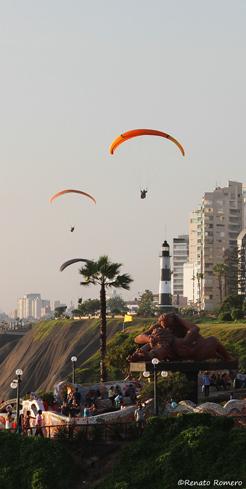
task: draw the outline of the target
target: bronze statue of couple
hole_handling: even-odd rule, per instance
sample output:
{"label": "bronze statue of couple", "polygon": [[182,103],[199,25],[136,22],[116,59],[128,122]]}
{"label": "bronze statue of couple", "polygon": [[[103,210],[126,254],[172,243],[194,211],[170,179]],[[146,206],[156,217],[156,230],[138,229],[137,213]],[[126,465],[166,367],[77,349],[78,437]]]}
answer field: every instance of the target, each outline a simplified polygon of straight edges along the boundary
{"label": "bronze statue of couple", "polygon": [[157,322],[146,331],[135,338],[135,343],[142,346],[127,359],[131,362],[150,361],[154,358],[164,361],[173,361],[186,360],[201,361],[213,359],[218,359],[228,361],[232,360],[232,358],[217,338],[212,336],[205,338],[200,334],[198,326],[184,319],[180,318],[177,314],[171,313],[167,314],[163,314],[159,317]]}

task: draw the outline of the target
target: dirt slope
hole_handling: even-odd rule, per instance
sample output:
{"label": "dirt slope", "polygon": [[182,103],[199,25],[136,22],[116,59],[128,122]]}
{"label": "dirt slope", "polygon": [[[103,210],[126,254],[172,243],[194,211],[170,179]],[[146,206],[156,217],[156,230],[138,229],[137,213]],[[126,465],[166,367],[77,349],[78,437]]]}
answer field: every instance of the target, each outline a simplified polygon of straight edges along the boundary
{"label": "dirt slope", "polygon": [[[0,388],[0,398],[6,398],[14,393],[10,389],[10,383],[15,377],[15,369],[20,368],[24,371],[22,382],[22,393],[39,390],[52,390],[55,383],[67,377],[71,372],[71,356],[76,355],[78,359],[77,366],[81,365],[92,355],[99,350],[99,320],[83,320],[79,321],[65,320],[60,321],[48,321],[39,323],[32,328],[15,346],[1,365]],[[122,324],[119,320],[110,320],[108,324],[108,338],[121,328]]]}
{"label": "dirt slope", "polygon": [[5,359],[8,355],[10,353],[21,338],[21,336],[8,334],[0,334],[0,366]]}

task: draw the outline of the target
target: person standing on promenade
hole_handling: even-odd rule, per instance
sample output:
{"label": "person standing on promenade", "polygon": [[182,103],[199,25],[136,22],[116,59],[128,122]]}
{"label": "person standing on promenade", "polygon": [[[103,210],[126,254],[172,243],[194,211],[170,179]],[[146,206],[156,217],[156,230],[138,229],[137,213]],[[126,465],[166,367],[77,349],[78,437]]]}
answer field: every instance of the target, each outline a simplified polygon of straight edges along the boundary
{"label": "person standing on promenade", "polygon": [[43,422],[42,409],[38,410],[38,413],[36,417],[36,427],[35,436],[39,436],[44,437],[43,430]]}

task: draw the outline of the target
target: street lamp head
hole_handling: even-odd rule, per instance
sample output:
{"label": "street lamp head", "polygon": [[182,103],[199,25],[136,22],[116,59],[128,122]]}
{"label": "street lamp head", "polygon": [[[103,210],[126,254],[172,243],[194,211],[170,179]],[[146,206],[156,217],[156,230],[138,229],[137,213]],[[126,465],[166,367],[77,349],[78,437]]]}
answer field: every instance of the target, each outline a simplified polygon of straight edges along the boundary
{"label": "street lamp head", "polygon": [[161,371],[161,375],[164,379],[165,378],[168,376],[168,372],[166,371]]}
{"label": "street lamp head", "polygon": [[143,374],[144,377],[146,378],[150,377],[150,372],[148,371],[144,371]]}
{"label": "street lamp head", "polygon": [[160,362],[158,358],[153,358],[151,362],[153,365],[156,365]]}
{"label": "street lamp head", "polygon": [[22,376],[23,374],[23,373],[22,369],[17,369],[16,372],[17,377],[18,376]]}
{"label": "street lamp head", "polygon": [[77,362],[77,357],[76,356],[72,356],[71,359],[72,362]]}
{"label": "street lamp head", "polygon": [[11,390],[12,389],[16,389],[17,387],[17,382],[16,381],[12,381],[10,385]]}

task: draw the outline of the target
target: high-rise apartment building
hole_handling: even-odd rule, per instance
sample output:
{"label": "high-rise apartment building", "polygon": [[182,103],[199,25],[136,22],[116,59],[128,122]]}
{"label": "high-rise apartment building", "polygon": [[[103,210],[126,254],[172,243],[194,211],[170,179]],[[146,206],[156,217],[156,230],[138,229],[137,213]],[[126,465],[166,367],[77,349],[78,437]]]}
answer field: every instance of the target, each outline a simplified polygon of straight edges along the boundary
{"label": "high-rise apartment building", "polygon": [[184,295],[187,299],[187,304],[196,307],[199,309],[201,308],[201,282],[202,244],[202,206],[192,211],[189,221],[189,253],[187,262],[183,266],[183,277]]}
{"label": "high-rise apartment building", "polygon": [[43,300],[42,298],[41,311],[41,317],[43,317],[47,316],[51,314],[51,311],[50,300]]}
{"label": "high-rise apartment building", "polygon": [[26,317],[26,304],[24,296],[23,298],[19,298],[17,301],[17,317],[21,319]]}
{"label": "high-rise apartment building", "polygon": [[19,318],[22,319],[40,319],[41,315],[41,310],[42,304],[41,295],[39,294],[27,294],[22,297],[23,298],[18,299],[17,304],[17,313]]}
{"label": "high-rise apartment building", "polygon": [[243,215],[244,213],[243,222],[243,228],[246,228],[246,184],[243,184],[242,190],[243,196]]}
{"label": "high-rise apartment building", "polygon": [[[203,277],[201,283],[201,292],[202,308],[206,310],[212,310],[220,303],[218,281],[213,271],[215,265],[219,263],[225,263],[226,259],[230,271],[230,256],[237,248],[237,238],[243,226],[243,204],[242,183],[230,181],[228,187],[218,187],[212,192],[206,192],[203,197],[202,208],[201,259],[201,272]],[[228,293],[230,293],[230,282],[228,279]]]}
{"label": "high-rise apartment building", "polygon": [[197,271],[201,271],[202,251],[202,209],[201,207],[192,211],[189,222],[189,263],[196,264]]}
{"label": "high-rise apartment building", "polygon": [[[218,279],[213,271],[216,264],[228,264],[228,274],[224,281],[226,285],[226,289],[223,294],[237,293],[236,287],[238,282],[235,269],[235,256],[237,256],[237,238],[239,234],[244,226],[244,208],[246,205],[246,188],[243,196],[243,190],[242,183],[230,181],[227,187],[218,187],[212,192],[205,192],[200,208],[192,212],[189,225],[189,263],[194,265],[193,272],[191,266],[184,265],[184,293],[187,294],[188,302],[192,303],[191,296],[194,298],[194,305],[206,310],[213,310],[220,302]],[[191,288],[190,278],[191,273],[193,273],[193,283]]]}
{"label": "high-rise apartment building", "polygon": [[61,306],[62,304],[60,300],[55,300],[53,304],[53,310],[57,309],[56,308]]}
{"label": "high-rise apartment building", "polygon": [[245,296],[246,294],[246,228],[244,228],[239,235],[237,239],[238,264],[238,294],[241,295]]}
{"label": "high-rise apartment building", "polygon": [[201,289],[200,291],[201,280],[199,284],[199,272],[196,264],[187,262],[183,266],[183,292],[187,302],[187,305],[195,307],[199,309],[200,307],[200,295]]}
{"label": "high-rise apartment building", "polygon": [[183,265],[188,261],[189,251],[189,235],[180,235],[173,239],[173,267],[172,282],[172,286],[173,304],[180,305],[184,305],[183,299],[184,295],[183,280]]}

